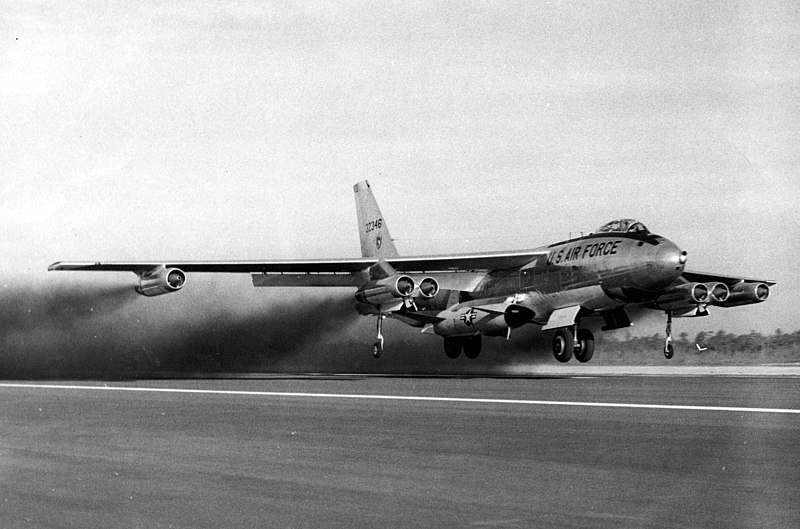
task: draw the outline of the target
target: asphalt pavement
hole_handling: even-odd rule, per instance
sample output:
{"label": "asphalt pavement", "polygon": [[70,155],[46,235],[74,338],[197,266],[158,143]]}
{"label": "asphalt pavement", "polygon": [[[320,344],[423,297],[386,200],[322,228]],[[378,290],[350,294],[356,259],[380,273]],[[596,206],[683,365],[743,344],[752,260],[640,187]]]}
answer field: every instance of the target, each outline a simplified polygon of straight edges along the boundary
{"label": "asphalt pavement", "polygon": [[142,527],[153,528],[284,527],[800,527],[800,378],[695,376],[570,376],[425,378],[342,376],[112,382],[32,382],[0,384],[0,473],[0,527]]}

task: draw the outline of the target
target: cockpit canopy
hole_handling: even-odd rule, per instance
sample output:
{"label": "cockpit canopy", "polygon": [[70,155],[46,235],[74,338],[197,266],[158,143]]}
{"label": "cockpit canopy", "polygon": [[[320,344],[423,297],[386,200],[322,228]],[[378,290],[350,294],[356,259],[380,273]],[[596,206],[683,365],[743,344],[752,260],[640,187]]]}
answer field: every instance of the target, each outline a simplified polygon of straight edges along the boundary
{"label": "cockpit canopy", "polygon": [[635,233],[644,235],[649,233],[649,231],[642,223],[632,219],[620,219],[609,222],[598,229],[593,233]]}

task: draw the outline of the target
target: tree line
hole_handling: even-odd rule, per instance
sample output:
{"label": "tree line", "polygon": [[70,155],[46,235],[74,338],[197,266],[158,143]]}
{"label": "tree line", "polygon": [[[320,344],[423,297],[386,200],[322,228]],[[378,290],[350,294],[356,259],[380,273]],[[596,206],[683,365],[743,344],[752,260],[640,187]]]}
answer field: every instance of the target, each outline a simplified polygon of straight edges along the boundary
{"label": "tree line", "polygon": [[[772,334],[766,335],[753,330],[745,334],[735,334],[722,331],[700,331],[692,338],[685,331],[674,337],[675,357],[672,361],[679,363],[735,363],[739,364],[790,363],[800,363],[800,330],[788,333],[778,328]],[[631,361],[633,357],[652,358],[653,363],[666,360],[660,353],[663,348],[665,336],[658,333],[648,336],[635,336],[628,332],[623,335],[619,333],[605,333],[599,337],[597,350],[604,361],[615,363],[619,361]]]}

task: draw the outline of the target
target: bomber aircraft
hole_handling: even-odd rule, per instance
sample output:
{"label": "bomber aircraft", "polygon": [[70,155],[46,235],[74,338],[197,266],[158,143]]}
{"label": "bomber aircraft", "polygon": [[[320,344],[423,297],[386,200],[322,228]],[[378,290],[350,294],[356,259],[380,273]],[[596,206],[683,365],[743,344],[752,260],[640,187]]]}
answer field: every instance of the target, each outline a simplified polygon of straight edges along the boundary
{"label": "bomber aircraft", "polygon": [[513,330],[530,323],[553,333],[552,354],[560,362],[591,360],[595,349],[593,333],[583,324],[593,318],[602,318],[604,331],[631,326],[628,307],[640,306],[666,313],[666,336],[663,352],[668,359],[673,357],[672,316],[695,317],[708,315],[708,306],[732,307],[766,301],[774,281],[686,271],[687,253],[665,238],[650,232],[642,223],[629,218],[608,222],[591,234],[524,251],[406,257],[400,257],[367,180],[354,185],[362,257],[345,259],[214,262],[55,262],[48,270],[91,271],[131,271],[139,277],[134,289],[143,296],[158,296],[183,289],[187,272],[250,273],[255,287],[349,287],[355,289],[355,307],[359,314],[376,316],[377,331],[372,353],[377,359],[385,347],[381,324],[388,316],[428,333],[442,336],[446,356],[476,358],[482,349],[482,336],[509,338]]}

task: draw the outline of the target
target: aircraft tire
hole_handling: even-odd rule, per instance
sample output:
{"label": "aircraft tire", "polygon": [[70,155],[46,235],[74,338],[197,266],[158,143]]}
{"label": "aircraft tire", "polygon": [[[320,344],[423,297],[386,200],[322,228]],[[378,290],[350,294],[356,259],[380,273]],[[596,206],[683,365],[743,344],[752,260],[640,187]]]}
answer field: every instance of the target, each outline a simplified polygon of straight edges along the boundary
{"label": "aircraft tire", "polygon": [[590,361],[593,356],[595,347],[595,343],[593,335],[590,330],[582,328],[578,330],[577,336],[579,344],[579,348],[574,353],[575,358],[580,362],[583,363]]}
{"label": "aircraft tire", "polygon": [[674,347],[671,341],[667,341],[665,344],[664,351],[664,355],[666,359],[670,359],[673,357],[674,353]]}
{"label": "aircraft tire", "polygon": [[481,351],[482,345],[482,339],[480,334],[464,339],[463,351],[465,356],[470,359],[474,359],[478,357]]}
{"label": "aircraft tire", "polygon": [[572,332],[568,329],[560,329],[555,333],[553,340],[553,353],[557,361],[564,363],[568,362],[573,356],[573,345],[574,341]]}
{"label": "aircraft tire", "polygon": [[372,354],[375,359],[380,358],[382,351],[382,346],[380,342],[375,342],[372,349]]}
{"label": "aircraft tire", "polygon": [[452,337],[444,337],[444,348],[446,356],[451,359],[455,359],[459,357],[462,351],[463,347],[463,342],[460,338]]}

